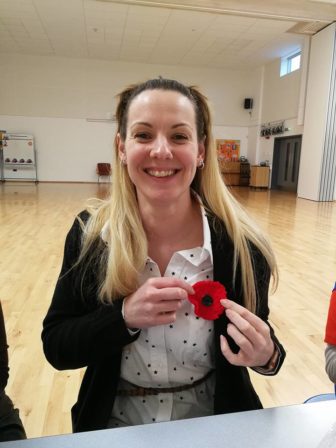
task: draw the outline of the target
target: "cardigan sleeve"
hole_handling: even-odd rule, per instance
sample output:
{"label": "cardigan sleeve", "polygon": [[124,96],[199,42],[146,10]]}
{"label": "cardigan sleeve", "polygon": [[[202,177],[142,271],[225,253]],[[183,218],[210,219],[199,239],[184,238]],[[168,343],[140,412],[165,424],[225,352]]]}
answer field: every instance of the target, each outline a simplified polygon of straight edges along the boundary
{"label": "cardigan sleeve", "polygon": [[[225,285],[229,297],[240,305],[244,306],[244,301],[241,277],[241,266],[238,261],[235,279],[233,283],[233,268],[234,250],[233,243],[226,231],[224,224],[220,226],[214,224],[214,220],[209,218],[211,233],[214,267],[214,279]],[[269,316],[268,296],[270,279],[271,273],[270,268],[265,258],[257,247],[250,243],[249,246],[254,274],[256,293],[256,315],[264,321],[269,326],[271,337],[279,354],[279,356],[274,369],[270,370],[261,367],[252,369],[263,375],[273,375],[277,374],[281,367],[285,358],[285,350],[275,335],[274,331],[268,320]],[[224,312],[221,317],[215,321],[215,330],[218,337],[222,333],[227,339],[230,347],[233,352],[237,353],[239,348],[231,337],[227,333],[228,319]],[[215,348],[220,352],[219,341]],[[218,231],[219,227],[222,231]]]}
{"label": "cardigan sleeve", "polygon": [[[90,284],[88,288],[82,281],[80,270],[74,266],[78,258],[81,244],[82,230],[78,218],[76,218],[66,238],[62,268],[58,279],[50,306],[43,323],[42,339],[45,356],[52,365],[59,370],[80,368],[101,362],[121,351],[123,347],[136,339],[138,334],[131,336],[127,329],[121,313],[122,300],[118,300],[111,305],[105,305],[99,302],[96,283],[98,266],[91,267]],[[84,212],[78,216],[83,220],[88,219],[88,214]]]}
{"label": "cardigan sleeve", "polygon": [[251,246],[251,255],[253,264],[256,288],[256,312],[257,316],[267,323],[270,329],[270,334],[275,346],[275,351],[277,351],[277,359],[273,367],[269,369],[262,366],[252,368],[255,372],[265,375],[271,376],[277,374],[283,363],[286,355],[283,347],[277,338],[273,328],[268,321],[270,309],[268,304],[269,296],[269,288],[271,273],[270,269],[265,258],[255,246]]}
{"label": "cardigan sleeve", "polygon": [[0,301],[0,390],[4,390],[7,384],[8,379],[9,375],[8,358],[8,353],[7,349],[8,349],[6,333],[3,313]]}

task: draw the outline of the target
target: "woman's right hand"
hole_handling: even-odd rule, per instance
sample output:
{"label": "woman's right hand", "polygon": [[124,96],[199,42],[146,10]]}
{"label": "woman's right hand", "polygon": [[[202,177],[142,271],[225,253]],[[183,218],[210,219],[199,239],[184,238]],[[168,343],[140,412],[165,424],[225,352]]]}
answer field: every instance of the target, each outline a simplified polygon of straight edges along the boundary
{"label": "woman's right hand", "polygon": [[168,277],[149,278],[138,290],[124,299],[124,320],[128,328],[137,328],[141,329],[154,326],[170,324],[176,320],[176,312],[181,307],[183,299],[187,299],[188,295],[194,293],[193,287],[183,280]]}

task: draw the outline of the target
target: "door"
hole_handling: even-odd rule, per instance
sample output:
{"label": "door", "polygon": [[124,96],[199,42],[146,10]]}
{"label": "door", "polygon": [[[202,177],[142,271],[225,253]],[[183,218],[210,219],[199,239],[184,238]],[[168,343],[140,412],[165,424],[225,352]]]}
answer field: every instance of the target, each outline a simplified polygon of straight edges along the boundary
{"label": "door", "polygon": [[274,147],[273,164],[272,188],[295,192],[297,191],[301,145],[302,136],[297,136],[293,137],[283,138],[276,139]]}

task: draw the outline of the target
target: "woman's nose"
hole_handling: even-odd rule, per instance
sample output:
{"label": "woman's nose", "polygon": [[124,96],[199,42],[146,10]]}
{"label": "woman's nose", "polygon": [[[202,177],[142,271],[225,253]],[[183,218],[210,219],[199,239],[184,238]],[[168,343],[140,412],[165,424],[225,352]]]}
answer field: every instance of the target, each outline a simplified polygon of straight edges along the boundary
{"label": "woman's nose", "polygon": [[151,157],[167,159],[169,159],[173,158],[173,156],[169,143],[166,138],[159,138],[157,139],[156,139],[150,151],[150,153]]}

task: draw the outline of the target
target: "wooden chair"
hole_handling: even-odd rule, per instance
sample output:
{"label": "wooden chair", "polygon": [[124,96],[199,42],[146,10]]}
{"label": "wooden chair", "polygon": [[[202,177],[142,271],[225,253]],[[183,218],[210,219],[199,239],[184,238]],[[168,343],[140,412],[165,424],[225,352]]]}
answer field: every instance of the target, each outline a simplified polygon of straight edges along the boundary
{"label": "wooden chair", "polygon": [[110,182],[111,172],[112,174],[111,164],[109,163],[103,162],[99,162],[101,163],[97,163],[96,171],[98,178],[98,184],[100,181],[100,177],[108,176]]}

